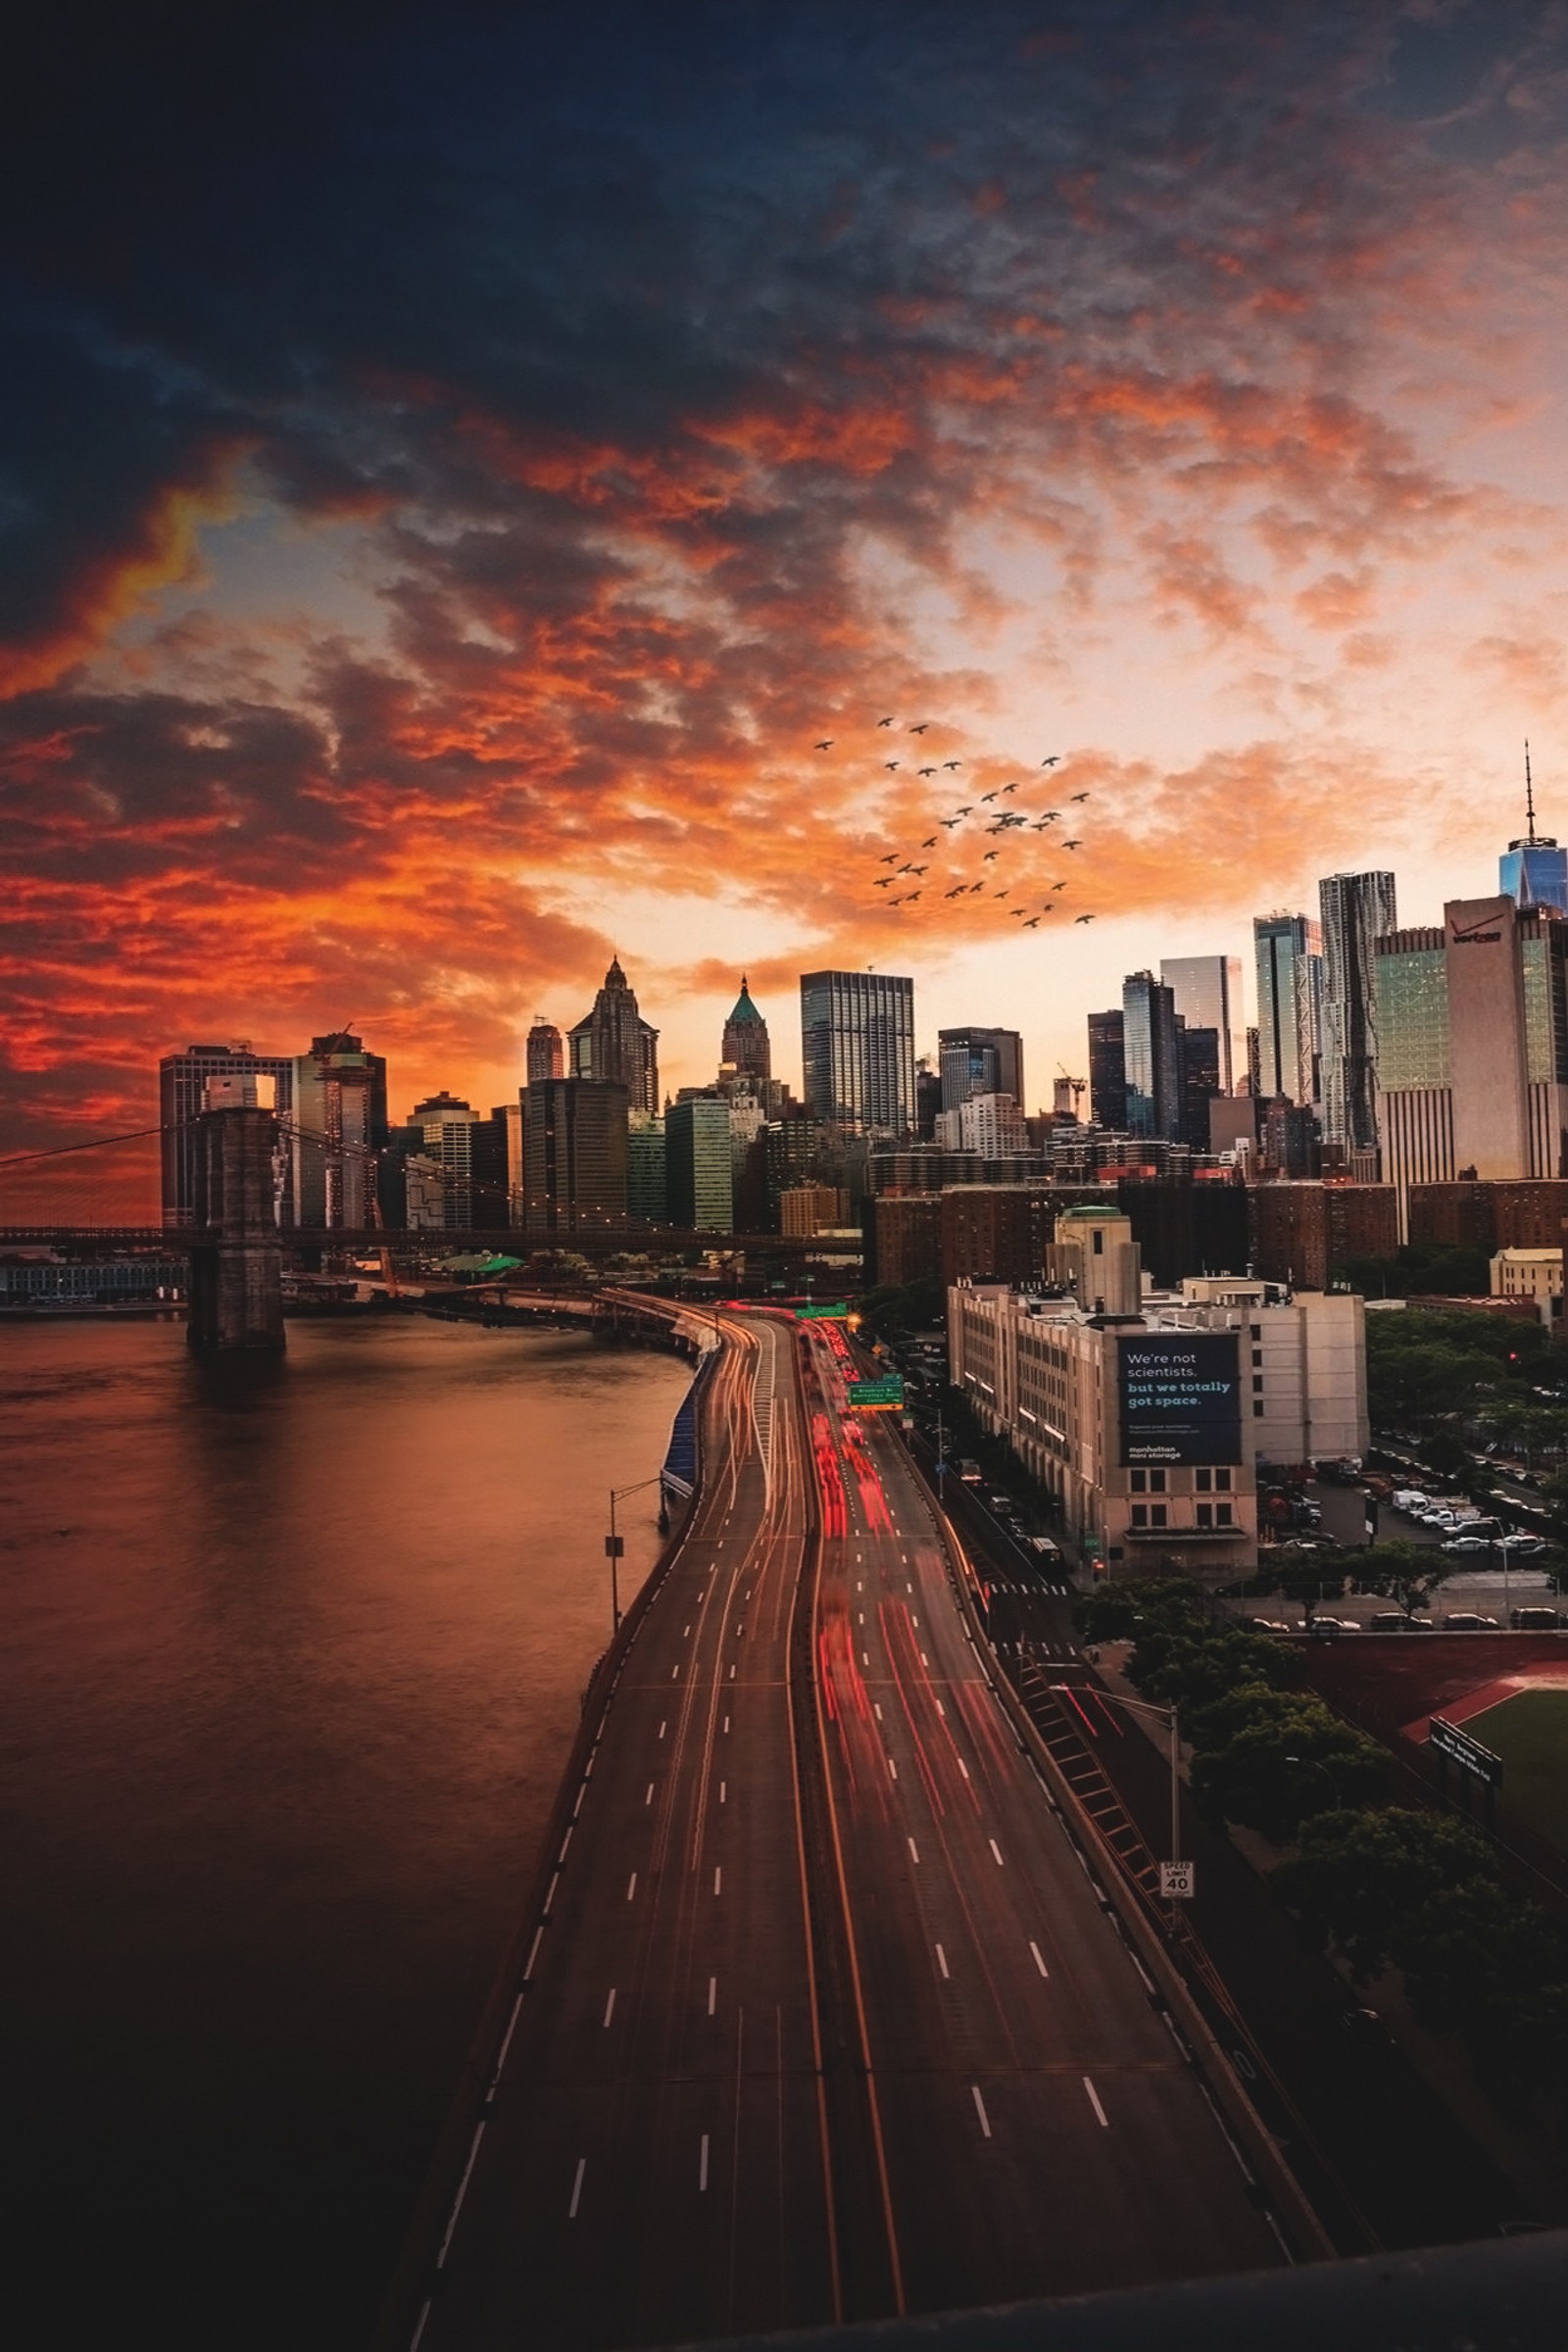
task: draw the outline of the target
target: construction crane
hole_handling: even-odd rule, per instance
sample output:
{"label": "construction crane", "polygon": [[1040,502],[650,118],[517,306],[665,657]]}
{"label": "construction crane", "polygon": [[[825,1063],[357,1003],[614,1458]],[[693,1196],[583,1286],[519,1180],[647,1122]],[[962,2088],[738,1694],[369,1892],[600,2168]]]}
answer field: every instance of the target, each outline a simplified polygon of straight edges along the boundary
{"label": "construction crane", "polygon": [[1077,1117],[1082,1097],[1087,1089],[1087,1078],[1070,1075],[1064,1063],[1057,1062],[1060,1075],[1054,1083],[1054,1109],[1059,1114],[1070,1111],[1071,1116]]}

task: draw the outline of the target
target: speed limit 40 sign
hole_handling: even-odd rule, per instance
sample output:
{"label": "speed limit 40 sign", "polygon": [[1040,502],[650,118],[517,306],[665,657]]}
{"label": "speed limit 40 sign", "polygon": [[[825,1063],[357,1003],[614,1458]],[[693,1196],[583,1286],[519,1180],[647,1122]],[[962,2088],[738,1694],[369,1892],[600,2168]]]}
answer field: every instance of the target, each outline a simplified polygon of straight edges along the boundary
{"label": "speed limit 40 sign", "polygon": [[1196,1866],[1188,1861],[1172,1861],[1159,1863],[1159,1890],[1161,1899],[1172,1900],[1192,1899],[1195,1893]]}

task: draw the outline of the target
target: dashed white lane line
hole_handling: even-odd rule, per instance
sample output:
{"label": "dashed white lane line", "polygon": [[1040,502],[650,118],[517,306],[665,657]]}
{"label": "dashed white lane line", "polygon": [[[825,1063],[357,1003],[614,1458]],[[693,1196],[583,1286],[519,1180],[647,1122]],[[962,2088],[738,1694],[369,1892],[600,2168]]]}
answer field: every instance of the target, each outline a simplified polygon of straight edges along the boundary
{"label": "dashed white lane line", "polygon": [[626,1900],[630,1901],[634,1898],[637,1883],[638,1874],[634,1871],[630,1875],[628,1884]]}
{"label": "dashed white lane line", "polygon": [[680,1669],[678,1663],[672,1666],[671,1675],[671,1679],[677,1679]]}
{"label": "dashed white lane line", "polygon": [[709,1981],[708,2001],[708,2013],[710,2017],[714,2015],[716,2003],[716,1977],[710,1977]]}
{"label": "dashed white lane line", "polygon": [[1001,1867],[1004,1863],[1004,1858],[996,1841],[992,1837],[988,1841],[996,1863]]}
{"label": "dashed white lane line", "polygon": [[651,1806],[653,1799],[655,1784],[651,1781],[647,1787],[647,1790],[645,1796],[645,1806]]}
{"label": "dashed white lane line", "polygon": [[612,2022],[616,1996],[616,1988],[612,1986],[609,1991],[603,2021],[603,2028],[608,2029]]}
{"label": "dashed white lane line", "polygon": [[1099,2123],[1103,2128],[1108,2128],[1108,2121],[1095,2086],[1091,2079],[1086,2076],[1082,2079],[1089,2099]]}
{"label": "dashed white lane line", "polygon": [[865,1667],[869,1667],[869,1661],[868,1652],[862,1649],[862,1663]]}
{"label": "dashed white lane line", "polygon": [[918,1616],[911,1613],[911,1623],[915,1630],[918,1630],[919,1623]]}
{"label": "dashed white lane line", "polygon": [[879,1702],[873,1702],[874,1710],[877,1720],[879,1721],[883,1720],[881,1707]]}
{"label": "dashed white lane line", "polygon": [[715,1866],[714,1872],[713,1892],[715,1896],[721,1892],[721,1866]]}
{"label": "dashed white lane line", "polygon": [[944,1980],[949,1980],[951,1974],[943,1946],[939,1941],[934,1947],[940,1972]]}
{"label": "dashed white lane line", "polygon": [[1029,1943],[1029,1947],[1040,1975],[1044,1979],[1049,1978],[1049,1971],[1037,1943],[1032,1938]]}
{"label": "dashed white lane line", "polygon": [[939,1698],[935,1702],[938,1714],[945,1719],[945,1708]]}
{"label": "dashed white lane line", "polygon": [[585,1792],[585,1787],[580,1787],[572,1809],[572,1821],[575,1822],[579,1813]]}
{"label": "dashed white lane line", "polygon": [[719,1791],[718,1800],[721,1805],[726,1802],[727,1782],[721,1780],[719,1786]]}
{"label": "dashed white lane line", "polygon": [[983,2134],[988,2139],[993,2135],[986,2108],[979,2086],[974,2084],[970,2090]]}
{"label": "dashed white lane line", "polygon": [[568,2210],[568,2219],[574,2220],[577,2216],[586,2166],[586,2157],[581,2157],[577,2163]]}
{"label": "dashed white lane line", "polygon": [[728,1671],[728,1679],[734,1680],[736,1676],[736,1666],[732,1662]]}
{"label": "dashed white lane line", "polygon": [[727,1736],[730,1731],[730,1717],[726,1714],[723,1719],[722,1733]]}
{"label": "dashed white lane line", "polygon": [[529,1952],[522,1979],[525,1984],[530,1979],[544,1931],[541,1925],[536,1931]]}
{"label": "dashed white lane line", "polygon": [[959,1772],[966,1781],[970,1778],[968,1771],[961,1757],[956,1758]]}
{"label": "dashed white lane line", "polygon": [[922,1649],[920,1653],[921,1661],[923,1666],[929,1667],[929,1658]]}
{"label": "dashed white lane line", "polygon": [[689,1622],[683,1629],[683,1638],[689,1638],[691,1627]]}
{"label": "dashed white lane line", "polygon": [[891,1776],[896,1780],[898,1777],[897,1765],[895,1760],[890,1754],[887,1760]]}
{"label": "dashed white lane line", "polygon": [[703,2194],[708,2188],[709,2172],[710,2134],[704,2133],[701,2140],[698,2191]]}
{"label": "dashed white lane line", "polygon": [[664,1739],[667,1726],[667,1719],[661,1722],[658,1737],[661,1741]]}
{"label": "dashed white lane line", "polygon": [[911,1859],[917,1866],[919,1862],[919,1854],[914,1840],[912,1837],[906,1838]]}
{"label": "dashed white lane line", "polygon": [[865,1623],[865,1613],[861,1611],[858,1613],[858,1621],[862,1627]]}
{"label": "dashed white lane line", "polygon": [[560,1877],[559,1867],[554,1873],[551,1879],[544,1903],[542,1907],[543,1916],[548,1918],[552,1907]]}

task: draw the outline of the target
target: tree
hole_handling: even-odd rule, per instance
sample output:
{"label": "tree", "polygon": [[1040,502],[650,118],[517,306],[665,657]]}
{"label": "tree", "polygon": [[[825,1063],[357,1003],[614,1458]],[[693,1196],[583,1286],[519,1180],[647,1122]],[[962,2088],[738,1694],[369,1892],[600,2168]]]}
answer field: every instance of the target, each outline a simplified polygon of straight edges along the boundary
{"label": "tree", "polygon": [[1206,1631],[1210,1620],[1203,1591],[1190,1579],[1174,1577],[1118,1581],[1077,1600],[1074,1605],[1074,1621],[1083,1639],[1092,1642],[1139,1639],[1145,1629],[1180,1626],[1199,1632]]}
{"label": "tree", "polygon": [[1252,1828],[1278,1844],[1293,1842],[1306,1819],[1324,1812],[1374,1804],[1388,1792],[1391,1762],[1383,1748],[1340,1721],[1320,1702],[1300,1694],[1281,1692],[1218,1749],[1196,1752],[1190,1777],[1195,1799],[1205,1816]]}
{"label": "tree", "polygon": [[1568,2086],[1568,1940],[1560,1921],[1492,1878],[1482,1877],[1437,1889],[1406,1917],[1391,1940],[1391,1955],[1403,1971],[1412,2009],[1429,2025],[1460,2034],[1489,2072],[1524,2088],[1546,2082],[1559,2098]]}
{"label": "tree", "polygon": [[1279,1592],[1284,1598],[1302,1608],[1309,1626],[1327,1586],[1342,1592],[1345,1570],[1339,1556],[1301,1552],[1287,1545],[1277,1546],[1260,1561],[1259,1583],[1266,1577],[1273,1579],[1266,1589]]}
{"label": "tree", "polygon": [[1127,1666],[1128,1678],[1142,1694],[1159,1704],[1202,1705],[1247,1683],[1281,1689],[1298,1678],[1299,1663],[1291,1650],[1269,1636],[1180,1626],[1142,1628]]}
{"label": "tree", "polygon": [[1358,1553],[1353,1567],[1357,1590],[1393,1598],[1407,1618],[1427,1607],[1434,1592],[1454,1570],[1456,1560],[1433,1545],[1423,1546],[1401,1541],[1375,1544]]}
{"label": "tree", "polygon": [[1347,1956],[1356,1977],[1364,1982],[1381,1972],[1409,1920],[1435,1896],[1453,1884],[1490,1882],[1497,1876],[1494,1850],[1476,1829],[1452,1817],[1391,1807],[1373,1810],[1332,1812],[1302,1825],[1298,1857],[1280,1865],[1271,1882],[1276,1893],[1321,1936],[1331,1938]]}

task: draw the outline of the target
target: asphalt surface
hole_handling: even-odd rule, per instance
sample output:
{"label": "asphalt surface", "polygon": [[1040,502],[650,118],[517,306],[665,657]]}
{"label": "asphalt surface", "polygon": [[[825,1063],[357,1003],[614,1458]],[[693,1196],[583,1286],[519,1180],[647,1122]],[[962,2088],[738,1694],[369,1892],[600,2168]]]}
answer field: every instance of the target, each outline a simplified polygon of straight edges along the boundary
{"label": "asphalt surface", "polygon": [[726,1348],[705,1396],[706,1483],[686,1540],[627,1654],[564,1840],[416,2340],[420,2352],[646,2345],[1260,2268],[1284,2261],[1281,2239],[1012,1736],[965,1629],[947,1547],[893,1429],[846,1412],[836,1339],[760,1316],[725,1318]]}

